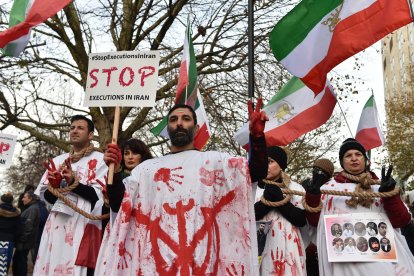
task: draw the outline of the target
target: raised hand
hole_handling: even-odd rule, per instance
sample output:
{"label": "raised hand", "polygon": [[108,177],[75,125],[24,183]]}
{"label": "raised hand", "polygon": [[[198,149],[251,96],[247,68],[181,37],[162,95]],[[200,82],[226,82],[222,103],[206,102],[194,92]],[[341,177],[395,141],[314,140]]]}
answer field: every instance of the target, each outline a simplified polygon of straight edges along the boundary
{"label": "raised hand", "polygon": [[56,188],[60,188],[60,184],[62,180],[62,174],[57,170],[53,160],[50,158],[49,157],[48,162],[44,161],[43,162],[43,167],[47,170],[48,176],[47,175],[48,180],[52,187]]}
{"label": "raised hand", "polygon": [[328,182],[331,177],[328,173],[324,172],[323,170],[318,167],[313,167],[311,183],[307,186],[308,188],[307,192],[314,194],[319,194],[320,192],[320,187],[326,183],[327,182]]}
{"label": "raised hand", "polygon": [[62,175],[66,181],[67,185],[69,185],[73,184],[74,181],[70,158],[67,158],[64,162],[65,166],[64,166],[62,171]]}
{"label": "raised hand", "polygon": [[264,111],[260,111],[262,106],[262,98],[259,98],[254,111],[253,108],[252,102],[250,99],[248,102],[249,123],[249,127],[250,133],[253,137],[262,137],[264,134],[265,124],[269,119]]}
{"label": "raised hand", "polygon": [[114,163],[114,168],[115,172],[119,170],[120,164],[122,159],[122,155],[121,150],[117,144],[112,144],[112,143],[107,145],[107,148],[104,154],[104,162],[107,164],[108,168],[110,164],[113,163]]}
{"label": "raised hand", "polygon": [[382,167],[381,176],[381,182],[379,190],[379,192],[388,192],[394,190],[396,183],[396,182],[391,176],[391,174],[393,170],[393,166],[391,165],[390,165],[387,171],[387,173],[385,173],[385,167],[386,166]]}

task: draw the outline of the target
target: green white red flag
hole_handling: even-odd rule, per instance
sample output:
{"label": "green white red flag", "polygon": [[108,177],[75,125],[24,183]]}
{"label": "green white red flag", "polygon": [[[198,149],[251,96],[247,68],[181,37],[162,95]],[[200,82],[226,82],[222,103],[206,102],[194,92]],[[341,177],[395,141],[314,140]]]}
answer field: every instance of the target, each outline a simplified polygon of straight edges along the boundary
{"label": "green white red flag", "polygon": [[[201,95],[198,92],[198,82],[196,62],[194,48],[192,43],[191,32],[188,23],[186,31],[186,36],[183,49],[183,55],[177,87],[175,103],[183,103],[193,107],[196,113],[199,129],[194,138],[194,146],[200,150],[206,145],[211,135],[207,117]],[[154,135],[169,138],[167,130],[167,117],[164,117],[162,121],[155,127],[151,131]]]}
{"label": "green white red flag", "polygon": [[355,139],[359,141],[364,147],[367,151],[380,146],[384,144],[384,137],[380,125],[378,118],[378,112],[373,94],[368,100],[363,108],[358,126],[356,135]]}
{"label": "green white red flag", "polygon": [[[285,146],[292,142],[297,138],[310,131],[317,128],[326,122],[330,117],[337,102],[333,90],[328,81],[322,91],[316,95],[298,78],[294,77],[288,82],[282,88],[269,102],[263,109],[269,118],[269,120],[266,124],[265,131],[266,142],[268,146],[278,145],[279,146]],[[249,131],[248,122],[234,135],[234,139],[245,148],[248,148],[249,138]]]}
{"label": "green white red flag", "polygon": [[282,63],[290,73],[300,78],[310,88],[316,93],[322,92],[326,82],[328,72],[341,62],[371,45],[396,29],[412,22],[408,0],[303,0],[276,24],[270,35],[270,46],[276,59]]}
{"label": "green white red flag", "polygon": [[15,41],[15,40],[28,35],[32,27],[34,27],[42,23],[54,15],[70,3],[73,1],[71,0],[35,0],[30,8],[30,9],[23,21],[19,23],[0,33],[0,48],[4,47],[11,42]]}
{"label": "green white red flag", "polygon": [[[14,0],[9,19],[9,27],[12,27],[24,21],[32,5],[33,1],[31,0]],[[2,50],[3,54],[7,56],[18,57],[24,49],[28,43],[30,39],[30,29],[27,34],[22,36],[19,38],[7,44]]]}

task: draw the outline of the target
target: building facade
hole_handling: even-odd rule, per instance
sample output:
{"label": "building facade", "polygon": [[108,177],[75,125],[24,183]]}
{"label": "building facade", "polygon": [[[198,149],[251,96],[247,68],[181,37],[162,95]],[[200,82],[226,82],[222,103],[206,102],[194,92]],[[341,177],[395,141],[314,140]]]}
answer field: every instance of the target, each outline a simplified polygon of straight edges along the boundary
{"label": "building facade", "polygon": [[381,43],[381,47],[383,66],[385,100],[398,97],[406,100],[409,96],[414,97],[414,72],[413,68],[414,60],[414,24],[411,23],[390,34],[383,39]]}

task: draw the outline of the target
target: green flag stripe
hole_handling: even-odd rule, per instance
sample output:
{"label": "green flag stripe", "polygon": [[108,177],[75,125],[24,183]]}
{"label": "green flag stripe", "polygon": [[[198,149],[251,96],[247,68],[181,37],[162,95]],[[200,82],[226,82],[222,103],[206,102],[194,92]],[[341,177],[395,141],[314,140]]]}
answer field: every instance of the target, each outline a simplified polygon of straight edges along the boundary
{"label": "green flag stripe", "polygon": [[292,77],[292,79],[287,82],[279,91],[267,104],[265,107],[266,107],[294,93],[300,89],[305,86],[301,80],[296,77]]}
{"label": "green flag stripe", "polygon": [[369,107],[373,107],[374,105],[374,99],[373,94],[368,100],[365,105],[364,108],[364,109]]}
{"label": "green flag stripe", "polygon": [[159,124],[150,130],[150,132],[154,134],[155,136],[159,136],[162,131],[167,125],[167,117],[164,117]]}
{"label": "green flag stripe", "polygon": [[187,44],[188,42],[189,60],[186,61],[189,62],[188,77],[189,83],[186,89],[187,89],[187,94],[185,90],[182,92],[180,97],[179,100],[180,103],[184,103],[186,100],[186,98],[190,98],[189,97],[197,92],[197,71],[195,54],[193,45],[192,40],[190,27],[188,25],[187,27],[186,34]]}
{"label": "green flag stripe", "polygon": [[25,20],[27,7],[29,0],[15,0],[11,10],[9,22],[9,27],[15,26],[16,25]]}
{"label": "green flag stripe", "polygon": [[330,12],[343,3],[343,0],[304,0],[295,7],[284,17],[278,22],[271,32],[269,41],[274,55],[278,61],[282,60],[305,39],[309,32]]}

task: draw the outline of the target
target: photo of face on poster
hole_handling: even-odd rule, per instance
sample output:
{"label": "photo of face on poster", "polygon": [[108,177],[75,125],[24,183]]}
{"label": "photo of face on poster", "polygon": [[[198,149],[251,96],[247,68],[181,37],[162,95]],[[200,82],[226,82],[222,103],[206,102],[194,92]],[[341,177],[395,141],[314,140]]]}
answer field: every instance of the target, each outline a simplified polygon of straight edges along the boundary
{"label": "photo of face on poster", "polygon": [[366,233],[366,229],[365,224],[361,222],[357,222],[356,224],[355,222],[355,231],[356,235],[361,236],[361,237],[365,235]]}
{"label": "photo of face on poster", "polygon": [[359,237],[357,240],[357,249],[362,252],[366,252],[368,249],[368,241],[363,237]]}
{"label": "photo of face on poster", "polygon": [[391,248],[390,242],[389,239],[385,238],[384,236],[382,239],[381,237],[381,250],[385,252],[390,252]]}
{"label": "photo of face on poster", "polygon": [[334,252],[342,252],[344,250],[344,246],[343,241],[341,238],[335,238],[332,243],[333,248]]}
{"label": "photo of face on poster", "polygon": [[379,234],[384,237],[385,237],[387,233],[387,224],[383,222],[381,222],[378,224]]}
{"label": "photo of face on poster", "polygon": [[374,252],[378,252],[380,248],[379,240],[375,237],[371,237],[369,240],[369,246],[370,250]]}
{"label": "photo of face on poster", "polygon": [[336,223],[332,225],[331,230],[332,235],[339,238],[342,234],[342,229],[340,224]]}
{"label": "photo of face on poster", "polygon": [[369,222],[366,229],[367,233],[371,236],[376,236],[378,232],[378,230],[377,225],[373,222]]}
{"label": "photo of face on poster", "polygon": [[344,229],[343,233],[344,237],[352,237],[354,234],[354,228],[352,223],[345,223],[344,225]]}

